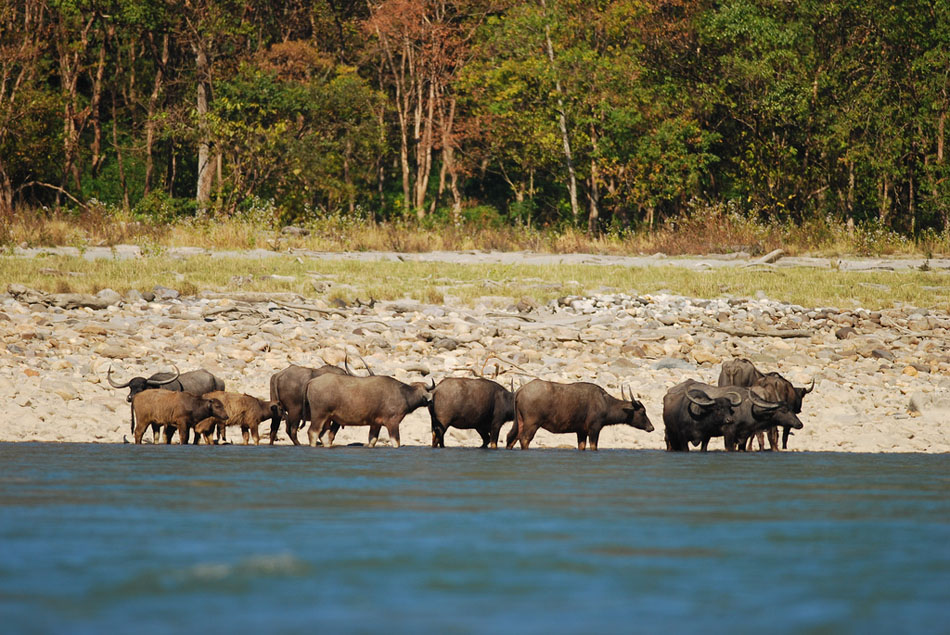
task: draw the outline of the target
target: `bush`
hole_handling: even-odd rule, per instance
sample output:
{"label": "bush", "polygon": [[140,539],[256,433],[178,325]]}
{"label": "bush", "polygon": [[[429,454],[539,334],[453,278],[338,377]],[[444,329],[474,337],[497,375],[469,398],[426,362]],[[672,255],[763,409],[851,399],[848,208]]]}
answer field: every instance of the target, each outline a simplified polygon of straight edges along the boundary
{"label": "bush", "polygon": [[166,224],[173,223],[183,218],[194,217],[197,211],[197,204],[194,199],[174,198],[160,190],[154,190],[144,197],[133,207],[132,214],[135,219],[149,222],[155,224]]}

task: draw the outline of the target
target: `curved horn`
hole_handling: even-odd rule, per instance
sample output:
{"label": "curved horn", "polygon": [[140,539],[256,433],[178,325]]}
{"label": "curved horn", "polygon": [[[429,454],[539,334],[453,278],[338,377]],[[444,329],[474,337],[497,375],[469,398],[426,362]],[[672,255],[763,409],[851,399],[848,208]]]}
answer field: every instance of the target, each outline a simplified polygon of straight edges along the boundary
{"label": "curved horn", "polygon": [[626,391],[630,402],[633,403],[635,402],[634,396],[632,390],[629,385],[628,383],[626,386]]}
{"label": "curved horn", "polygon": [[351,376],[355,376],[355,374],[352,370],[348,363],[348,352],[345,352],[344,363],[344,368],[347,374]]}
{"label": "curved horn", "polygon": [[362,357],[362,356],[357,353],[357,355],[363,364],[368,373],[369,376],[375,376],[375,374],[369,366],[367,362]]}
{"label": "curved horn", "polygon": [[510,392],[513,393],[515,392],[514,385],[514,378],[512,375],[510,378]]}
{"label": "curved horn", "polygon": [[815,380],[813,377],[810,386],[804,389],[803,388],[802,396],[803,396],[813,391],[815,386]]}
{"label": "curved horn", "polygon": [[624,391],[624,386],[625,385],[621,384],[621,400],[623,400],[625,401],[626,399]]}
{"label": "curved horn", "polygon": [[709,397],[706,393],[698,389],[687,390],[686,395],[687,399],[697,405],[703,407],[714,405],[715,401]]}
{"label": "curved horn", "polygon": [[148,380],[148,384],[157,386],[164,385],[168,384],[178,379],[180,372],[176,365],[172,365],[175,370],[175,376],[167,380],[161,381]]}
{"label": "curved horn", "polygon": [[121,384],[115,383],[111,378],[112,365],[110,365],[107,375],[107,379],[109,384],[114,388],[118,389],[128,387],[131,381]]}
{"label": "curved horn", "polygon": [[776,402],[772,402],[766,401],[758,397],[754,392],[750,390],[749,392],[750,400],[754,405],[766,410],[774,410],[780,407],[781,403]]}
{"label": "curved horn", "polygon": [[742,395],[735,391],[728,391],[724,396],[729,399],[732,406],[735,407],[740,405],[742,401]]}
{"label": "curved horn", "polygon": [[430,385],[426,389],[430,392],[434,391],[436,387],[436,383],[435,382],[434,377],[430,376]]}

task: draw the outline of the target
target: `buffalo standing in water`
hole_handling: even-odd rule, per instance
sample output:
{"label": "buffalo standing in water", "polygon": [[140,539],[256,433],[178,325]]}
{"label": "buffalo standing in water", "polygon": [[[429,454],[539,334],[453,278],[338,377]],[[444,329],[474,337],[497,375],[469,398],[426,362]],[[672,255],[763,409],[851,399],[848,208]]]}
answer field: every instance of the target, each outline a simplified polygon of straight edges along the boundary
{"label": "buffalo standing in water", "polygon": [[412,411],[429,403],[435,386],[417,382],[406,384],[387,376],[354,377],[349,375],[325,374],[308,381],[303,417],[311,420],[308,435],[310,446],[315,447],[325,431],[329,430],[326,446],[331,446],[337,430],[342,426],[370,426],[368,446],[375,447],[381,427],[386,427],[394,447],[399,447],[400,440],[398,427],[403,418]]}
{"label": "buffalo standing in water", "polygon": [[556,433],[576,433],[578,450],[584,450],[589,440],[591,450],[597,450],[599,435],[603,426],[623,423],[650,433],[654,428],[646,414],[644,406],[632,397],[628,400],[614,398],[599,386],[585,382],[562,384],[535,379],[521,387],[515,394],[515,422],[507,438],[507,448],[513,448],[515,441],[519,441],[522,449],[527,449],[538,429]]}
{"label": "buffalo standing in water", "polygon": [[[809,387],[796,387],[777,372],[762,373],[748,359],[733,359],[723,363],[718,382],[719,387],[732,386],[745,387],[758,386],[762,388],[761,393],[766,400],[785,403],[791,412],[797,415],[801,413],[803,397],[814,389],[814,380]],[[778,426],[765,430],[768,435],[770,450],[779,451],[778,436]],[[782,442],[781,449],[787,449],[787,443],[790,432],[790,427],[783,427]],[[755,436],[758,442],[759,449],[763,450],[765,445],[763,431],[758,431]],[[751,450],[752,442],[751,437],[747,449]]]}
{"label": "buffalo standing in water", "polygon": [[131,403],[136,394],[148,389],[159,388],[172,391],[187,392],[198,395],[218,390],[225,390],[225,382],[204,369],[180,373],[175,366],[175,373],[162,372],[154,374],[147,378],[141,377],[135,377],[124,383],[118,383],[111,378],[111,364],[106,377],[111,387],[119,389],[127,387],[131,390],[126,401]]}
{"label": "buffalo standing in water", "polygon": [[690,379],[671,388],[664,397],[663,404],[666,450],[688,452],[690,443],[701,446],[705,452],[711,437],[724,435],[724,427],[732,422],[733,410],[742,403],[742,396],[735,390],[719,388]]}
{"label": "buffalo standing in water", "polygon": [[444,447],[444,436],[447,428],[472,429],[476,430],[482,439],[482,448],[496,448],[500,431],[505,422],[510,421],[514,418],[514,392],[491,380],[483,378],[446,378],[439,383],[432,395],[432,399],[428,406],[431,421],[432,437],[432,448]]}

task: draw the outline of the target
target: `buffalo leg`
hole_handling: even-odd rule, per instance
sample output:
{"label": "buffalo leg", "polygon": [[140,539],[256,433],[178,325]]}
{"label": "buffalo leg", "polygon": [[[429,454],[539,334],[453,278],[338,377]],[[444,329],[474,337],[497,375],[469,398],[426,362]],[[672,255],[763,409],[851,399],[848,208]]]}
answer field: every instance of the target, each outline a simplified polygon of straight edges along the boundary
{"label": "buffalo leg", "polygon": [[280,424],[281,419],[281,415],[278,415],[271,418],[271,423],[269,435],[269,444],[273,446],[276,441],[276,439]]}
{"label": "buffalo leg", "polygon": [[[310,426],[308,430],[308,439],[310,447],[315,447],[319,444],[319,440],[322,435],[327,424],[327,421],[319,422],[316,420],[311,420]],[[299,445],[294,434],[291,438],[295,441],[295,445]],[[288,430],[290,425],[288,421]]]}
{"label": "buffalo leg", "polygon": [[489,430],[483,429],[477,430],[480,436],[482,441],[481,448],[483,449],[488,448],[491,440]]}
{"label": "buffalo leg", "polygon": [[787,449],[787,443],[791,430],[791,429],[787,427],[783,427],[782,440],[782,450]]}
{"label": "buffalo leg", "polygon": [[521,425],[520,428],[519,440],[522,451],[528,449],[529,445],[536,433],[538,427],[534,426]]}
{"label": "buffalo leg", "polygon": [[259,424],[251,426],[250,430],[252,438],[256,446],[260,444]]}
{"label": "buffalo leg", "polygon": [[444,448],[444,437],[445,429],[439,425],[433,424],[432,429],[432,448]]}
{"label": "buffalo leg", "polygon": [[142,438],[146,429],[148,428],[149,424],[147,423],[143,424],[140,420],[133,430],[133,439],[135,444],[142,444]]}
{"label": "buffalo leg", "polygon": [[386,426],[391,442],[394,448],[400,448],[399,422],[395,424],[390,424]]}
{"label": "buffalo leg", "polygon": [[515,442],[520,438],[519,429],[522,423],[520,414],[516,412],[516,416],[512,426],[508,433],[506,441],[506,449],[513,449]]}
{"label": "buffalo leg", "polygon": [[153,440],[153,444],[159,444],[160,435],[162,431],[162,425],[155,423],[152,424]]}
{"label": "buffalo leg", "polygon": [[491,427],[489,437],[489,444],[492,449],[497,449],[498,441],[500,433],[501,428],[505,422],[501,421],[502,422],[494,422]]}
{"label": "buffalo leg", "polygon": [[179,424],[177,428],[179,435],[179,445],[188,445],[190,437],[189,430],[187,424]]}
{"label": "buffalo leg", "polygon": [[600,429],[595,428],[590,431],[588,435],[589,441],[590,450],[594,451],[598,451],[598,445]]}
{"label": "buffalo leg", "polygon": [[371,425],[370,428],[367,446],[372,448],[376,445],[381,428],[381,426],[377,425]]}
{"label": "buffalo leg", "polygon": [[250,438],[249,429],[246,427],[242,426],[241,428],[243,445],[247,446],[249,442],[249,436]]}
{"label": "buffalo leg", "polygon": [[336,423],[331,421],[328,427],[328,431],[327,436],[328,441],[327,445],[329,446],[333,443],[338,432],[341,426]]}
{"label": "buffalo leg", "polygon": [[[289,437],[295,446],[300,444],[297,437],[297,433],[299,428],[299,421],[292,421],[288,419],[286,426],[286,431]],[[311,422],[311,430],[313,427],[313,422]]]}
{"label": "buffalo leg", "polygon": [[582,451],[586,449],[587,441],[587,434],[584,432],[578,432],[576,433],[578,449]]}

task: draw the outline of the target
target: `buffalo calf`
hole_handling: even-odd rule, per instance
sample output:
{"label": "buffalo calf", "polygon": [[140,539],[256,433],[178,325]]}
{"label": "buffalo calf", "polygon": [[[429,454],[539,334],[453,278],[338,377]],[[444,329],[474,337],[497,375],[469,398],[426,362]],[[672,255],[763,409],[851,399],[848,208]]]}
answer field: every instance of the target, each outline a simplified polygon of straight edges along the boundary
{"label": "buffalo calf", "polygon": [[197,423],[210,417],[227,420],[228,414],[220,400],[208,399],[186,392],[171,391],[163,389],[149,389],[136,394],[132,402],[131,411],[131,429],[135,444],[140,444],[145,430],[152,425],[154,442],[158,443],[158,431],[161,426],[165,426],[165,442],[170,443],[175,430],[179,432],[179,442],[183,445],[188,442],[189,432]]}
{"label": "buffalo calf", "polygon": [[232,393],[221,391],[214,391],[203,395],[207,399],[216,399],[222,403],[228,416],[225,420],[214,417],[210,417],[196,425],[196,433],[203,435],[207,442],[211,443],[211,434],[214,430],[218,431],[221,440],[226,440],[225,427],[237,426],[241,428],[244,446],[248,444],[249,437],[253,438],[255,445],[259,445],[260,440],[259,429],[260,422],[280,416],[280,405],[273,401],[267,401],[245,394]]}

